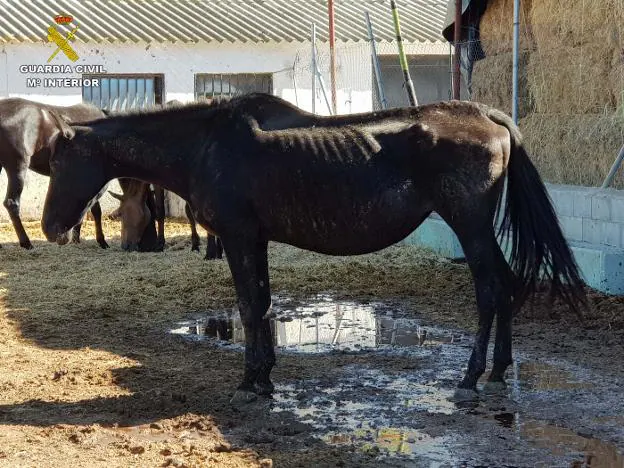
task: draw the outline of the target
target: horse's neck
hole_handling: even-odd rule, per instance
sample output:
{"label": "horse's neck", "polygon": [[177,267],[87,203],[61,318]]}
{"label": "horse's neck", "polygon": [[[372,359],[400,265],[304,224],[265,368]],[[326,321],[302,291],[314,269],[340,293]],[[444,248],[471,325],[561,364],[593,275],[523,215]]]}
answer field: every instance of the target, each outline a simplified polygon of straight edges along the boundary
{"label": "horse's neck", "polygon": [[183,197],[187,196],[188,188],[192,167],[192,161],[188,158],[179,158],[174,155],[168,158],[166,153],[161,151],[152,151],[148,148],[144,148],[140,151],[129,151],[122,149],[129,146],[116,144],[106,153],[106,164],[110,179],[123,177],[135,179],[163,187]]}

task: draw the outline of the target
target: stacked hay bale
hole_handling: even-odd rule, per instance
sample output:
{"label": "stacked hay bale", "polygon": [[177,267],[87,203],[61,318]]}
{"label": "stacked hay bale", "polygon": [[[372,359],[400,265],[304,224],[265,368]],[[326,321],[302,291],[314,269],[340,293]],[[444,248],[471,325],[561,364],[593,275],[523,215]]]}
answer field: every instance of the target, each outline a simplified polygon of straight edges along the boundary
{"label": "stacked hay bale", "polygon": [[[521,18],[520,109],[520,125],[542,176],[552,182],[600,186],[624,140],[624,0],[542,0],[528,2],[524,0]],[[513,29],[513,0],[489,0],[488,9],[481,22],[482,42],[492,64],[485,61],[479,67],[479,77],[473,77],[473,99],[480,100],[509,112],[511,95],[511,67],[507,78],[508,101],[504,101],[492,94],[493,80],[499,80],[500,68],[493,63],[508,49],[511,57],[511,37]],[[624,187],[624,178],[621,171],[615,186]]]}
{"label": "stacked hay bale", "polygon": [[624,31],[624,0],[543,0],[533,3],[529,16],[536,47],[536,53],[532,54],[527,71],[530,91],[533,96],[537,112],[573,114],[591,114],[613,112],[617,105],[610,85],[609,74],[614,67],[618,65],[621,35]]}
{"label": "stacked hay bale", "polygon": [[[513,17],[513,0],[489,0],[487,8],[481,19],[480,24],[481,43],[487,57],[476,62],[473,71],[473,100],[487,103],[511,114],[512,108],[513,40],[513,30],[508,20]],[[525,0],[521,2],[520,27],[520,39],[519,70],[525,70],[530,51],[534,48],[534,42],[528,22],[528,15],[530,11],[532,0]],[[526,75],[522,72],[519,77],[519,115],[523,116],[529,112],[532,106],[527,86]]]}

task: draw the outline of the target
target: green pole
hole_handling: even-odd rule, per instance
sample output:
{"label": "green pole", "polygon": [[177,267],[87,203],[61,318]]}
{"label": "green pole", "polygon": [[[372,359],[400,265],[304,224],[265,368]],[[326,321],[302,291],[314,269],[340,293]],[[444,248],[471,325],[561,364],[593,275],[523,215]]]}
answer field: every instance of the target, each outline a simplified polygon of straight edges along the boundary
{"label": "green pole", "polygon": [[418,104],[412,81],[410,75],[407,61],[403,46],[400,28],[400,24],[399,15],[395,0],[391,0],[391,7],[393,18],[398,50],[400,63],[404,78],[404,81],[409,101],[411,106],[417,106]]}

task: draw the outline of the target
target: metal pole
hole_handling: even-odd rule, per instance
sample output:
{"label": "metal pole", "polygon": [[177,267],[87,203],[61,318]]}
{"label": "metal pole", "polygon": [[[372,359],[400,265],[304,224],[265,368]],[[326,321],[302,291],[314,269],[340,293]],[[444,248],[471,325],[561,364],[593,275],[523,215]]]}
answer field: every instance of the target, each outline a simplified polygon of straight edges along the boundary
{"label": "metal pole", "polygon": [[418,104],[412,81],[410,77],[409,70],[404,50],[401,36],[399,15],[395,0],[391,0],[391,8],[393,16],[395,30],[398,49],[399,57],[409,101],[411,106],[417,106]]}
{"label": "metal pole", "polygon": [[297,53],[292,69],[292,78],[295,96],[295,98],[296,106],[299,107],[298,94],[298,89],[296,77],[297,70],[296,67],[298,60],[299,62],[299,57],[298,53]]}
{"label": "metal pole", "polygon": [[337,114],[336,76],[336,63],[335,40],[334,10],[334,0],[328,0],[329,31],[330,60],[330,80],[332,104],[333,115]]}
{"label": "metal pole", "polygon": [[375,76],[377,84],[380,101],[382,109],[387,109],[387,103],[384,90],[383,85],[380,66],[373,32],[372,25],[368,11],[366,11],[365,16],[368,32],[368,36],[371,46],[371,52],[374,69]]}
{"label": "metal pole", "polygon": [[312,113],[316,113],[316,72],[317,68],[316,63],[316,49],[315,45],[316,41],[316,27],[315,23],[312,23],[311,37],[312,49],[311,67],[312,71]]}
{"label": "metal pole", "polygon": [[513,42],[513,70],[512,79],[513,83],[512,102],[512,116],[514,123],[518,124],[518,103],[519,99],[518,94],[519,79],[518,75],[519,61],[519,20],[520,0],[514,0],[514,12],[513,35],[514,33]]}
{"label": "metal pole", "polygon": [[315,72],[316,72],[321,90],[330,115],[333,115],[332,109],[330,105],[330,102],[327,96],[326,88],[323,76],[322,75],[319,68],[318,69],[318,64],[316,64],[316,68]]}
{"label": "metal pole", "polygon": [[454,37],[454,51],[453,76],[453,99],[458,100],[460,99],[460,50],[461,46],[460,42],[461,38],[462,8],[462,0],[455,0],[455,14]]}
{"label": "metal pole", "polygon": [[614,162],[608,174],[601,187],[603,189],[608,187],[612,182],[621,163],[624,158],[624,144],[619,152],[618,156]]}

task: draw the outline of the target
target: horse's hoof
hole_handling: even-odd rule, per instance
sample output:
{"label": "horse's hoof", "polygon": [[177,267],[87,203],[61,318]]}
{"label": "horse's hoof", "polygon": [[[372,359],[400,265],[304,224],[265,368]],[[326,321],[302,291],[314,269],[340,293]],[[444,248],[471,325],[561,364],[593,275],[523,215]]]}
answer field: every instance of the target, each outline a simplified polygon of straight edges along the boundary
{"label": "horse's hoof", "polygon": [[459,403],[464,402],[470,402],[477,401],[479,398],[477,391],[473,389],[461,388],[457,388],[451,398],[451,400]]}
{"label": "horse's hoof", "polygon": [[483,392],[487,394],[499,394],[505,391],[507,387],[506,383],[503,381],[489,381],[485,383],[483,388]]}
{"label": "horse's hoof", "polygon": [[30,241],[25,243],[20,243],[20,246],[25,249],[28,250],[30,250],[34,248]]}
{"label": "horse's hoof", "polygon": [[200,250],[199,246],[195,245],[193,245],[191,249],[192,251],[199,252]]}
{"label": "horse's hoof", "polygon": [[257,394],[260,395],[267,396],[272,394],[274,390],[274,385],[270,381],[266,383],[255,382],[255,389]]}
{"label": "horse's hoof", "polygon": [[251,391],[238,389],[230,400],[230,404],[236,407],[240,407],[255,401],[257,400],[258,396],[256,393]]}
{"label": "horse's hoof", "polygon": [[107,249],[109,248],[109,244],[104,240],[100,241],[98,241],[99,246],[103,249]]}

